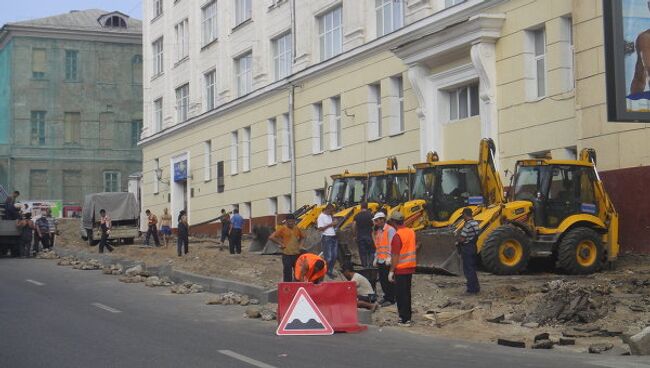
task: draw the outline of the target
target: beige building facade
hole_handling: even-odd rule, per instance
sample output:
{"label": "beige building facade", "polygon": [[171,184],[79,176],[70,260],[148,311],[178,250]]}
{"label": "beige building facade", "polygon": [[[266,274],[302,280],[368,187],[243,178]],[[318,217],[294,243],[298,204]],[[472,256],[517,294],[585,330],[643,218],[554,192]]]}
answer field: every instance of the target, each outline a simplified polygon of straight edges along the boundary
{"label": "beige building facade", "polygon": [[322,201],[330,175],[345,171],[364,172],[383,169],[387,156],[397,156],[401,168],[423,160],[428,151],[438,151],[442,159],[476,159],[480,137],[491,137],[498,145],[498,166],[507,183],[516,160],[550,153],[557,158],[574,158],[582,147],[594,147],[598,152],[598,166],[622,216],[622,245],[629,250],[650,250],[650,231],[642,225],[649,217],[638,197],[642,181],[650,176],[649,124],[624,124],[607,122],[602,12],[601,0],[469,0],[465,1],[403,0],[228,1],[206,2],[183,0],[173,3],[149,0],[144,5],[144,53],[145,57],[144,126],[140,144],[143,149],[143,205],[157,212],[168,206],[174,214],[186,208],[192,225],[217,217],[219,209],[237,206],[251,225],[272,225],[277,216],[302,205]]}

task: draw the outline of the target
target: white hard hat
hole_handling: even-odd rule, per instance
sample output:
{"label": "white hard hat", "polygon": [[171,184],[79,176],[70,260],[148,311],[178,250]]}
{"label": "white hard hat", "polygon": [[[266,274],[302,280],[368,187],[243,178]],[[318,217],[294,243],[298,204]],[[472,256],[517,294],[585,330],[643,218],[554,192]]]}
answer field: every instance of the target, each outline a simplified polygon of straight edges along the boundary
{"label": "white hard hat", "polygon": [[373,218],[373,221],[376,220],[383,218],[384,218],[385,220],[386,216],[383,212],[380,211],[376,213]]}

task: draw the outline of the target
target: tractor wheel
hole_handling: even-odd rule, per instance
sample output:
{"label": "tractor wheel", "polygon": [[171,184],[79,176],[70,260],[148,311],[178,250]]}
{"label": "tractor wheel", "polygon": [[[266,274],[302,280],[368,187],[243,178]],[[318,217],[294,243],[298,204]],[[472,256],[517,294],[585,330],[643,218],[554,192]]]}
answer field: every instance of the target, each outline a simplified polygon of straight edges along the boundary
{"label": "tractor wheel", "polygon": [[526,269],[530,255],[530,241],[524,232],[512,225],[503,225],[494,230],[488,237],[481,251],[481,259],[484,266],[489,272],[500,275],[510,275],[520,273]]}
{"label": "tractor wheel", "polygon": [[599,270],[602,266],[603,252],[603,247],[600,235],[595,231],[589,228],[583,227],[579,227],[568,231],[559,245],[558,254],[557,266],[569,274],[590,274]]}

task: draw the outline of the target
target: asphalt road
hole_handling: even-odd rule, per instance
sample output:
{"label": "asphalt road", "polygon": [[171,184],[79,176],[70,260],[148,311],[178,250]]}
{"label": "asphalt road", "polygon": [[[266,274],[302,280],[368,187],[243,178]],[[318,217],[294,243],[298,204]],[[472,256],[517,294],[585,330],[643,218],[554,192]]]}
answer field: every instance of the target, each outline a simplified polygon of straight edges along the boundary
{"label": "asphalt road", "polygon": [[275,335],[276,323],[242,319],[243,307],[205,306],[206,294],[172,295],[167,288],[148,288],[140,284],[126,284],[118,282],[116,277],[102,275],[99,271],[81,271],[59,266],[49,260],[0,259],[0,367],[71,367],[257,367],[261,368],[286,367],[515,367],[641,367],[650,368],[650,359],[639,357],[611,357],[549,351],[535,351],[472,343],[415,335],[396,328],[372,329],[360,334],[339,334],[321,337],[279,337]]}

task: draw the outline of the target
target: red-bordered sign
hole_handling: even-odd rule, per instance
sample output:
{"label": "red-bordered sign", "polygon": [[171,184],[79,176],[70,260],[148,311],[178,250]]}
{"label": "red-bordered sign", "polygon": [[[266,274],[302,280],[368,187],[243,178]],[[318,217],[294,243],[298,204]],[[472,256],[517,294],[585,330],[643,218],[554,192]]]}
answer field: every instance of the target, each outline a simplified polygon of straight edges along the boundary
{"label": "red-bordered sign", "polygon": [[300,287],[296,293],[276,332],[277,335],[331,335],[335,332],[331,326],[312,299],[307,292],[304,287]]}

